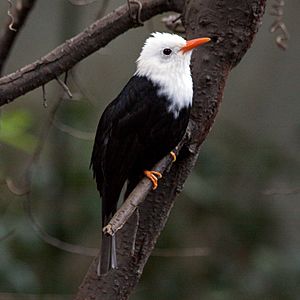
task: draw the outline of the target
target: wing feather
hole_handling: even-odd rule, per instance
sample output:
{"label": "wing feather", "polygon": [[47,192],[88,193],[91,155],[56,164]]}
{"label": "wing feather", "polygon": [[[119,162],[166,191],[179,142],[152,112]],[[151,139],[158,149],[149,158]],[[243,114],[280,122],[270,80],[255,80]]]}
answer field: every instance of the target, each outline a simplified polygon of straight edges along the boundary
{"label": "wing feather", "polygon": [[[139,136],[142,126],[142,122],[146,119],[149,112],[149,93],[153,93],[153,85],[148,81],[140,77],[134,76],[129,81],[117,98],[108,105],[102,115],[98,125],[91,160],[91,166],[97,183],[97,187],[102,197],[104,215],[108,215],[111,211],[115,209],[118,199],[110,199],[113,198],[118,198],[122,188],[128,176],[128,171],[132,162],[142,146]],[[106,196],[109,192],[111,196]]]}

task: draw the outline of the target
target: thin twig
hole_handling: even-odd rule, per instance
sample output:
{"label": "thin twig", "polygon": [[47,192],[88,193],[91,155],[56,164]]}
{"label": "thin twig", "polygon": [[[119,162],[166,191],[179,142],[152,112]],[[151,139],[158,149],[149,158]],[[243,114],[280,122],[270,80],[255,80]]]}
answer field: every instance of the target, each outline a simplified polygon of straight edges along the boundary
{"label": "thin twig", "polygon": [[67,94],[69,97],[70,98],[74,97],[73,96],[69,88],[65,82],[60,79],[61,78],[56,77],[56,80]]}
{"label": "thin twig", "polygon": [[272,5],[272,9],[270,13],[270,15],[275,17],[275,19],[273,23],[270,28],[270,32],[273,33],[277,31],[279,31],[279,33],[276,37],[276,43],[280,49],[285,50],[287,49],[288,45],[288,41],[290,37],[288,30],[283,20],[284,13],[283,9],[285,5],[285,4],[284,0],[274,0],[274,4]]}
{"label": "thin twig", "polygon": [[11,1],[12,0],[7,0],[9,4],[9,7],[7,11],[7,15],[9,16],[11,21],[10,22],[9,26],[8,26],[11,31],[16,31],[14,32],[18,31],[14,28],[13,29],[14,21],[14,17],[12,13],[11,14],[11,10],[13,6],[13,5]]}
{"label": "thin twig", "polygon": [[0,32],[0,76],[2,73],[3,69],[5,62],[6,62],[15,40],[20,31],[33,7],[37,0],[26,0],[18,1],[16,6],[14,8],[11,0],[7,0],[9,5],[9,9],[8,9],[7,13],[9,17],[6,21],[3,28]]}
{"label": "thin twig", "polygon": [[[141,13],[143,5],[142,4],[139,0],[127,0],[128,10],[129,8],[129,13],[131,18],[134,22],[136,24],[142,26],[144,24],[142,20],[141,19]],[[135,16],[131,7],[131,4],[135,4],[138,5],[138,10],[136,16]]]}
{"label": "thin twig", "polygon": [[64,80],[63,82],[67,85],[68,79],[69,71],[68,69],[65,73]]}
{"label": "thin twig", "polygon": [[79,98],[85,98],[92,106],[96,107],[97,105],[97,100],[90,95],[89,91],[85,88],[84,88],[78,73],[76,67],[76,65],[74,69],[69,70],[69,73],[73,83],[80,94],[81,97]]}
{"label": "thin twig", "polygon": [[42,88],[42,92],[43,104],[44,108],[47,108],[48,107],[46,95],[45,85],[43,83]]}
{"label": "thin twig", "polygon": [[62,98],[60,98],[54,106],[51,111],[47,120],[44,125],[44,128],[42,129],[38,145],[36,147],[34,152],[29,160],[25,173],[25,178],[27,177],[28,186],[30,186],[31,180],[31,174],[33,166],[36,164],[39,159],[40,156],[46,142],[49,133],[53,123],[54,118],[62,102]]}

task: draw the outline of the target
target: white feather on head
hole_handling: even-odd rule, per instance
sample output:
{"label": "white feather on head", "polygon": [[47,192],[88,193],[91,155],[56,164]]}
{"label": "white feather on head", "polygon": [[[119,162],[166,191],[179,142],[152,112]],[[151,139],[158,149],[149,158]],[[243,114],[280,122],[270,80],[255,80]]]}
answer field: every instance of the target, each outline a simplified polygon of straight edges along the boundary
{"label": "white feather on head", "polygon": [[[175,34],[155,32],[146,40],[137,62],[137,70],[135,75],[140,76],[144,76],[151,80],[159,88],[158,93],[167,97],[171,103],[169,110],[173,112],[175,117],[177,117],[181,109],[190,106],[192,103],[193,91],[193,84],[190,69],[191,51],[183,53],[180,49],[186,45],[185,39]],[[171,53],[167,55],[163,53],[165,49],[170,49]]]}

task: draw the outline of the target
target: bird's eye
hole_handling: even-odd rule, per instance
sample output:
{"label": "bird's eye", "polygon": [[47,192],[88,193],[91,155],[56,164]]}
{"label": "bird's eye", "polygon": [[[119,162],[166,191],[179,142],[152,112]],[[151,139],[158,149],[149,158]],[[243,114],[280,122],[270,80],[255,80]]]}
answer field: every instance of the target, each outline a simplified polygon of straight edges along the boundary
{"label": "bird's eye", "polygon": [[172,50],[168,48],[166,48],[163,50],[163,54],[166,55],[170,55],[172,52]]}

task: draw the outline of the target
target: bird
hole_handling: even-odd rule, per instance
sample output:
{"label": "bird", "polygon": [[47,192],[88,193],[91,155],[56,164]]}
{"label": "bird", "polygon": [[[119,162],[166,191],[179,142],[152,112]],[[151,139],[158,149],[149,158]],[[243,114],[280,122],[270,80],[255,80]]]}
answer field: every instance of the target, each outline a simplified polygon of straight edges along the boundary
{"label": "bird", "polygon": [[[146,40],[137,61],[136,71],[120,93],[105,109],[98,124],[90,163],[102,201],[102,227],[106,226],[116,211],[121,192],[126,182],[125,199],[145,175],[151,181],[155,190],[158,185],[158,180],[162,177],[161,173],[153,170],[154,164],[170,153],[175,161],[176,157],[172,151],[178,144],[184,136],[188,123],[192,104],[193,92],[193,84],[191,74],[190,65],[192,50],[197,47],[210,41],[208,37],[198,38],[186,41],[183,37],[171,33],[155,32]],[[116,246],[115,237],[102,235],[101,254],[98,273],[102,274],[106,273],[111,269],[117,268]]]}

